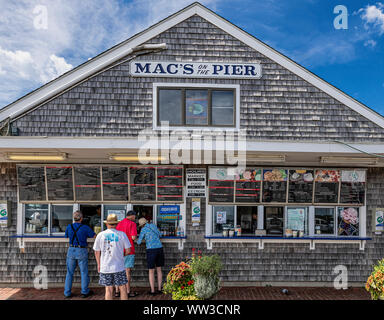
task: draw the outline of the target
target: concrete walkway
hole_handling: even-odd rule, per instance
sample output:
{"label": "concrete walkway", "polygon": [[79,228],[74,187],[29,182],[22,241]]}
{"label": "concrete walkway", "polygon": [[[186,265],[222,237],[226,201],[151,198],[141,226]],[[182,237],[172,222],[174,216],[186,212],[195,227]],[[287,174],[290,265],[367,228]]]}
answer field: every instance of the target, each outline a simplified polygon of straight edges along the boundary
{"label": "concrete walkway", "polygon": [[[284,295],[282,292],[283,287],[223,287],[213,300],[370,300],[370,294],[363,288],[350,288],[346,290],[337,290],[333,288],[317,287],[286,287],[290,293]],[[55,288],[44,290],[37,290],[33,288],[0,288],[0,300],[60,300],[64,299],[62,288]],[[171,300],[170,295],[163,294],[154,296],[147,295],[149,288],[135,288],[134,290],[141,294],[134,298],[130,298],[130,300]],[[81,298],[79,288],[73,288],[73,294],[75,295],[71,300],[104,300],[104,287],[91,288],[96,294],[85,299]]]}

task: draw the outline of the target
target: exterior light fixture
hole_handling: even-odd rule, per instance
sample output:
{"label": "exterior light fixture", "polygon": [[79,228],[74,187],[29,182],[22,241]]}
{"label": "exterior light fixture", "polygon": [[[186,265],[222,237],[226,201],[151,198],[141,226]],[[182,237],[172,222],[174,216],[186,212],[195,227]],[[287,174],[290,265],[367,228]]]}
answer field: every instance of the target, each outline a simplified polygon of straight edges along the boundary
{"label": "exterior light fixture", "polygon": [[321,163],[342,164],[360,164],[373,165],[377,165],[378,163],[378,158],[370,157],[343,157],[332,156],[328,157],[320,157],[320,161]]}
{"label": "exterior light fixture", "polygon": [[247,154],[247,158],[246,159],[247,163],[250,162],[254,163],[261,162],[267,162],[280,163],[285,162],[286,158],[285,155],[257,155]]}
{"label": "exterior light fixture", "polygon": [[140,162],[157,161],[162,161],[166,160],[166,158],[162,156],[139,156],[136,154],[113,154],[109,156],[109,160],[120,161]]}
{"label": "exterior light fixture", "polygon": [[6,159],[16,161],[62,161],[66,159],[68,154],[64,153],[42,153],[38,152],[40,153],[6,153],[5,156]]}

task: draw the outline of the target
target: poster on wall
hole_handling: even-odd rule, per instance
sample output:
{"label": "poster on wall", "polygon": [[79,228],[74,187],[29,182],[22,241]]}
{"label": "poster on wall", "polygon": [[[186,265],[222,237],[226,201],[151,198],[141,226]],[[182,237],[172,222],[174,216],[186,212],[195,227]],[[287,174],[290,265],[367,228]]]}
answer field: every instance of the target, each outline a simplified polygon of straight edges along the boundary
{"label": "poster on wall", "polygon": [[375,212],[375,232],[379,232],[384,231],[384,208],[377,208]]}
{"label": "poster on wall", "polygon": [[219,224],[226,224],[226,212],[224,211],[219,211],[217,212],[216,213],[216,223]]}
{"label": "poster on wall", "polygon": [[289,186],[288,201],[291,203],[312,203],[314,174],[313,170],[302,170],[298,169],[296,170],[289,170]]}
{"label": "poster on wall", "polygon": [[261,169],[247,168],[245,169],[240,169],[236,170],[235,179],[235,202],[251,203],[260,202],[261,178],[262,173]]}
{"label": "poster on wall", "polygon": [[302,231],[306,230],[305,229],[305,208],[288,208],[287,211],[287,229]]}
{"label": "poster on wall", "polygon": [[10,207],[9,202],[7,201],[0,201],[0,227],[9,227],[11,222],[9,209]]}
{"label": "poster on wall", "polygon": [[206,197],[206,169],[204,168],[200,168],[198,169],[186,169],[186,197],[194,197],[192,198],[201,197]]}
{"label": "poster on wall", "polygon": [[342,170],[341,176],[340,199],[340,203],[357,204],[364,204],[365,196],[365,170]]}
{"label": "poster on wall", "polygon": [[234,199],[234,176],[228,168],[209,168],[209,201],[218,203],[222,202],[226,202],[233,203]]}
{"label": "poster on wall", "polygon": [[263,202],[286,202],[287,180],[287,170],[275,168],[276,169],[267,169],[263,170]]}
{"label": "poster on wall", "polygon": [[349,207],[338,207],[338,235],[341,236],[359,236],[359,208]]}
{"label": "poster on wall", "polygon": [[314,203],[338,203],[338,192],[340,177],[340,171],[338,170],[319,169],[315,171],[315,188]]}
{"label": "poster on wall", "polygon": [[192,222],[192,226],[197,226],[200,224],[201,210],[201,205],[200,198],[192,198],[192,216],[191,218]]}

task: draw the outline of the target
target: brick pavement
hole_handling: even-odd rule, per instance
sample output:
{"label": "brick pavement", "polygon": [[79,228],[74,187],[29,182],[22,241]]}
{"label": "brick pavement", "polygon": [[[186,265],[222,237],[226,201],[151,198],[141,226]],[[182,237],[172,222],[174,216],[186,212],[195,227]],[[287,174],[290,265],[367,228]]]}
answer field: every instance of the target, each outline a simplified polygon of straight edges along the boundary
{"label": "brick pavement", "polygon": [[[288,295],[283,294],[281,291],[284,287],[224,287],[219,292],[212,300],[370,300],[370,294],[363,288],[350,288],[346,290],[337,290],[333,288],[319,287],[286,287],[289,291]],[[0,288],[0,300],[59,300],[63,299],[63,288],[55,288],[44,290],[37,290],[33,288]],[[134,298],[130,298],[130,300],[171,300],[170,295],[165,294],[153,296],[146,294],[150,288],[135,288],[134,290],[141,294]],[[71,300],[104,300],[104,288],[101,287],[91,288],[96,294],[86,299],[81,298],[79,288],[72,288],[75,295]]]}

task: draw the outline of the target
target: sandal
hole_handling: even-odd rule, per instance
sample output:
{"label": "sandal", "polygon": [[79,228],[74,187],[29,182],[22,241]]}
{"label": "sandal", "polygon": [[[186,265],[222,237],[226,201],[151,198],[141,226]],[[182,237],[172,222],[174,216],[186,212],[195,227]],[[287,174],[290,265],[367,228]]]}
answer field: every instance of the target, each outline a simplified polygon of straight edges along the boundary
{"label": "sandal", "polygon": [[158,292],[154,292],[148,291],[148,294],[151,295],[156,295],[157,293]]}
{"label": "sandal", "polygon": [[120,292],[115,292],[114,296],[117,298],[121,297],[120,296]]}
{"label": "sandal", "polygon": [[139,293],[137,292],[130,292],[128,295],[129,298],[135,297],[139,295]]}

